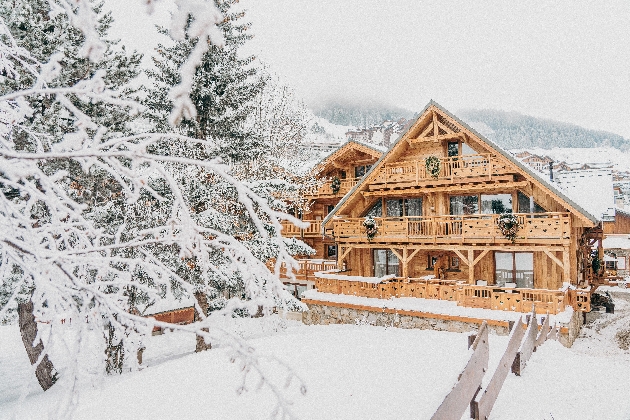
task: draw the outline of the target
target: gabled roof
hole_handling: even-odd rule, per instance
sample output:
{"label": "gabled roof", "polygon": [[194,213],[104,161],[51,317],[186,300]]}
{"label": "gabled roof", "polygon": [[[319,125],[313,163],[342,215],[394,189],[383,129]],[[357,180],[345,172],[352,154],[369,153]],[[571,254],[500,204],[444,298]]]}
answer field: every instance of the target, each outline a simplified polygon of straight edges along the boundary
{"label": "gabled roof", "polygon": [[325,170],[329,164],[353,150],[357,150],[370,155],[377,159],[381,157],[386,150],[384,147],[377,146],[372,144],[360,142],[355,140],[348,140],[344,144],[320,161],[315,167],[321,170]]}
{"label": "gabled roof", "polygon": [[432,108],[452,119],[458,124],[510,162],[519,170],[528,177],[541,188],[554,195],[561,204],[574,212],[578,217],[595,225],[599,223],[599,219],[585,210],[566,195],[567,194],[550,181],[542,177],[533,170],[518,160],[508,152],[496,144],[479,133],[467,124],[434,101],[432,99],[405,132],[401,133],[397,139],[373,166],[370,170],[357,185],[346,194],[322,222],[323,229],[349,199],[355,195],[362,188],[364,184],[371,182],[374,173],[380,170],[383,165],[402,140],[426,115]]}

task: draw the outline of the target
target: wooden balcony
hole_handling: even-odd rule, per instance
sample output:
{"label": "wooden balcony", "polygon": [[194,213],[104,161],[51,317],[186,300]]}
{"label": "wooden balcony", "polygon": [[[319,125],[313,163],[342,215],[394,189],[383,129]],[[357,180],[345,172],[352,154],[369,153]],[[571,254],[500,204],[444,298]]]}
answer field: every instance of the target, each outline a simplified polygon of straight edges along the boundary
{"label": "wooden balcony", "polygon": [[[324,271],[335,270],[337,266],[336,260],[310,259],[305,259],[301,260],[298,260],[299,268],[295,273],[295,280],[308,281],[315,281],[315,277],[314,273]],[[286,271],[286,267],[282,267],[281,272],[281,278],[285,279],[289,278]]]}
{"label": "wooden balcony", "polygon": [[426,169],[425,159],[387,164],[383,167],[374,181],[370,183],[370,190],[375,190],[400,187],[402,185],[423,185],[442,181],[450,183],[459,180],[466,182],[473,178],[490,180],[494,177],[511,173],[508,167],[492,154],[481,154],[477,155],[468,155],[453,157],[440,158],[440,170],[437,177],[432,176]]}
{"label": "wooden balcony", "polygon": [[361,178],[349,178],[340,180],[340,187],[339,191],[335,194],[332,189],[331,185],[332,181],[328,181],[317,189],[313,189],[305,193],[305,196],[310,199],[323,198],[342,197],[352,189],[359,182]]}
{"label": "wooden balcony", "polygon": [[[475,243],[480,242],[505,244],[510,242],[499,230],[498,221],[499,214],[483,214],[481,215],[409,217],[375,218],[378,228],[378,232],[372,242],[425,243]],[[549,213],[530,214],[516,213],[521,226],[515,243],[542,243],[568,241],[570,237],[571,227],[569,213]],[[334,234],[337,242],[367,242],[367,238],[363,224],[364,218],[342,218],[334,220]]]}
{"label": "wooden balcony", "polygon": [[282,235],[285,237],[314,237],[321,236],[321,220],[302,220],[305,222],[309,222],[310,226],[306,229],[302,229],[287,221],[282,221],[281,224],[283,228],[282,231]]}
{"label": "wooden balcony", "polygon": [[407,297],[456,301],[458,306],[528,313],[532,310],[532,304],[536,309],[536,313],[543,314],[547,313],[556,314],[564,311],[566,306],[572,306],[575,310],[589,312],[590,308],[590,292],[586,290],[560,290],[504,288],[496,286],[482,286],[470,285],[462,281],[448,280],[403,279],[399,278],[381,282],[356,281],[343,279],[339,275],[340,279],[322,278],[317,278],[316,287],[319,292],[383,299]]}

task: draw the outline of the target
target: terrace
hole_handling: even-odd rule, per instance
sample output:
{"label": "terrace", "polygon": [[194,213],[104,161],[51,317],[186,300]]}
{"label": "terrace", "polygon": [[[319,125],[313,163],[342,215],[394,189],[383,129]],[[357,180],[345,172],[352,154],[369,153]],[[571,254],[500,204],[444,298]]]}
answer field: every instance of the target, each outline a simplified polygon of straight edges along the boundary
{"label": "terrace", "polygon": [[[372,242],[425,243],[439,244],[488,242],[493,243],[511,243],[500,231],[498,221],[499,214],[477,214],[475,215],[462,215],[391,217],[375,218],[378,228],[378,232]],[[515,244],[568,242],[570,238],[571,226],[569,213],[516,213],[520,226]],[[334,223],[334,236],[338,242],[366,242],[365,226],[363,226],[364,218],[335,218]]]}

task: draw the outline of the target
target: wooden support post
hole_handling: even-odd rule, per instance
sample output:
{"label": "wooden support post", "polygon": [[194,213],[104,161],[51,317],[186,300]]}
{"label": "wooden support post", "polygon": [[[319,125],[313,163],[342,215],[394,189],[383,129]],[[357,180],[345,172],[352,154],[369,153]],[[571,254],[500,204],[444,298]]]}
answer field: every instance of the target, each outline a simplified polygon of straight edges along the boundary
{"label": "wooden support post", "polygon": [[468,262],[469,270],[469,284],[473,285],[475,281],[474,277],[474,250],[470,249],[468,251],[468,258],[469,264]]}
{"label": "wooden support post", "polygon": [[402,268],[402,276],[403,278],[407,278],[408,276],[408,251],[406,247],[403,249]]}
{"label": "wooden support post", "polygon": [[563,266],[564,264],[563,271],[563,282],[567,282],[572,284],[576,284],[577,282],[577,278],[575,279],[571,279],[571,272],[569,247],[565,247],[564,251],[563,252]]}

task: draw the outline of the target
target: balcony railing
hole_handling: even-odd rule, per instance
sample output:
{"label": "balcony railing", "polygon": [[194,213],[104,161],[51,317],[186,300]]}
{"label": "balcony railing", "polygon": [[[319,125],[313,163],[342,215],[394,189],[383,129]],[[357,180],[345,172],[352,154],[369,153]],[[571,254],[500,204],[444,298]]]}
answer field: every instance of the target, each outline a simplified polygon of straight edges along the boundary
{"label": "balcony railing", "polygon": [[[323,271],[336,270],[337,266],[337,262],[335,260],[313,259],[304,259],[299,261],[298,259],[299,269],[294,273],[296,280],[306,280],[315,281],[315,277],[314,273]],[[281,277],[285,279],[289,278],[285,267],[281,267]]]}
{"label": "balcony railing", "polygon": [[537,313],[542,314],[548,313],[557,314],[564,311],[567,305],[579,311],[590,311],[590,292],[586,290],[573,290],[521,289],[492,286],[482,286],[470,285],[463,281],[445,280],[406,279],[398,278],[381,282],[366,282],[342,279],[340,275],[340,279],[322,278],[317,278],[315,286],[319,292],[383,299],[407,297],[456,301],[458,306],[518,312],[530,312],[534,304]]}
{"label": "balcony railing", "polygon": [[282,221],[281,224],[283,228],[282,231],[282,235],[286,237],[312,237],[321,236],[321,220],[302,220],[305,222],[309,222],[310,224],[308,228],[302,229],[287,221]]}
{"label": "balcony railing", "polygon": [[[373,241],[378,242],[386,242],[391,241],[421,243],[459,243],[483,240],[500,243],[510,242],[500,231],[497,214],[482,214],[478,215],[461,215],[405,217],[393,217],[375,218],[378,228],[378,232]],[[536,242],[542,240],[567,240],[570,236],[570,213],[553,213],[549,212],[532,214],[516,213],[520,226],[517,234],[516,243]],[[344,242],[362,242],[368,240],[363,225],[364,218],[342,218],[334,220],[334,233],[336,240]]]}
{"label": "balcony railing", "polygon": [[341,198],[355,186],[359,182],[361,178],[347,178],[340,180],[340,186],[339,191],[335,194],[332,189],[332,181],[328,181],[317,189],[313,189],[305,193],[306,196],[310,198],[316,198],[324,196],[337,196]]}
{"label": "balcony railing", "polygon": [[440,170],[436,177],[427,171],[426,166],[425,159],[387,164],[381,169],[378,175],[371,185],[375,186],[379,184],[386,188],[390,185],[401,183],[416,183],[429,180],[451,180],[460,178],[479,177],[486,177],[490,178],[496,175],[508,173],[508,167],[492,154],[480,154],[476,155],[468,155],[440,158]]}

